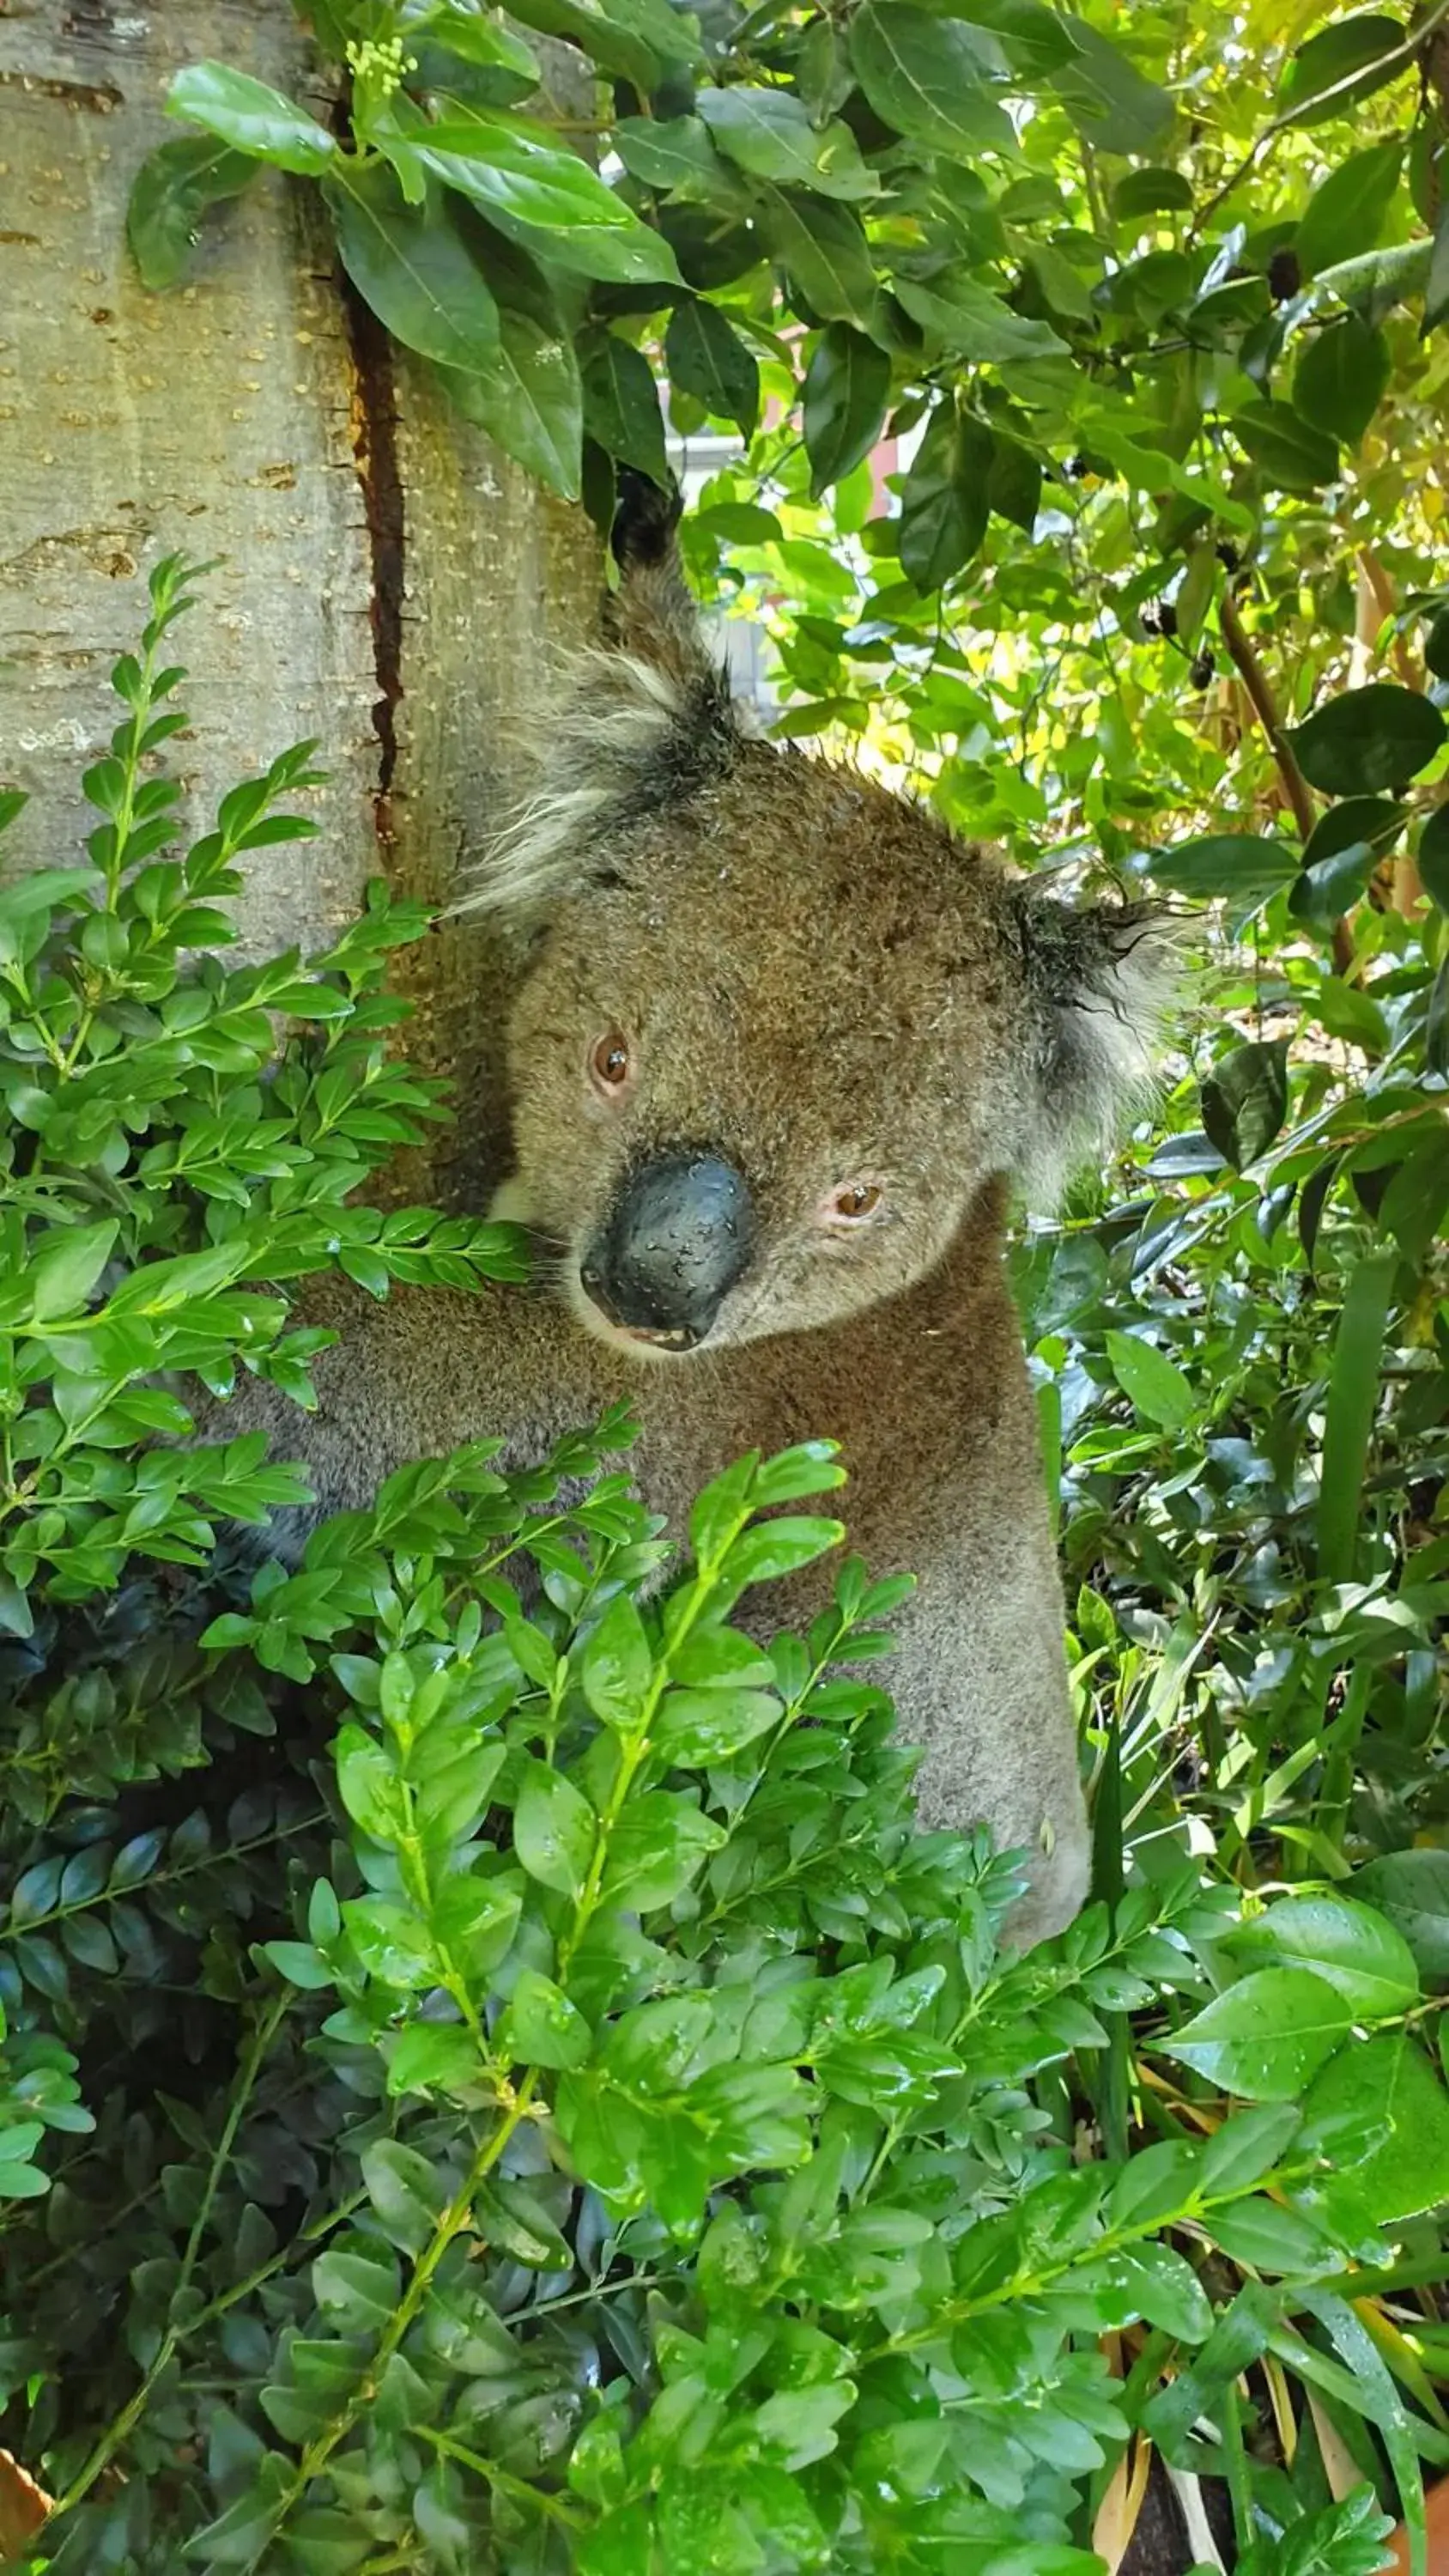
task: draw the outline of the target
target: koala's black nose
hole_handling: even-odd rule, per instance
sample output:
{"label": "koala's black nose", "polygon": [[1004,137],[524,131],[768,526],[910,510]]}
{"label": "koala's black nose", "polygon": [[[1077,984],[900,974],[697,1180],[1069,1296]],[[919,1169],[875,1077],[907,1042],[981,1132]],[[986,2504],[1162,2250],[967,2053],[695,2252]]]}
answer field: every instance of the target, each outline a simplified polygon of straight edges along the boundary
{"label": "koala's black nose", "polygon": [[671,1347],[689,1349],[708,1334],[726,1294],[744,1273],[754,1245],[754,1213],[745,1180],[728,1162],[705,1152],[674,1151],[638,1168],[628,1179],[583,1262],[580,1275],[586,1292],[613,1323]]}

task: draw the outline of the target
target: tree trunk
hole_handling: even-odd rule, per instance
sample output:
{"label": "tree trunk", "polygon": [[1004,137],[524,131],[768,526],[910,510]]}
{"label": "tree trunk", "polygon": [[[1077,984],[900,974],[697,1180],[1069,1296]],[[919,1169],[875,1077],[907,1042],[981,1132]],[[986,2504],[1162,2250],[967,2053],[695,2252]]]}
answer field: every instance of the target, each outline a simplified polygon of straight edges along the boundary
{"label": "tree trunk", "polygon": [[[588,626],[598,589],[598,560],[581,516],[550,500],[449,408],[427,374],[395,350],[340,277],[314,190],[269,172],[208,218],[188,284],[161,296],[142,288],[124,243],[126,196],[143,154],[178,130],[162,116],[165,87],[180,62],[213,56],[305,96],[324,117],[333,103],[283,0],[201,0],[143,10],[110,0],[0,0],[0,778],[34,798],[4,843],[5,869],[68,860],[91,822],[78,783],[118,717],[106,673],[144,621],[144,574],[167,551],[219,559],[181,643],[193,729],[179,744],[197,829],[212,798],[298,736],[317,736],[330,783],[316,792],[317,842],[253,853],[240,919],[248,954],[322,943],[357,906],[367,877],[383,871],[400,891],[444,899],[517,783],[525,718],[537,708],[548,651]],[[470,933],[446,928],[409,971],[421,1018],[410,1042],[424,1062],[462,1069],[472,1061]],[[469,1102],[471,1132],[489,1103]]]}

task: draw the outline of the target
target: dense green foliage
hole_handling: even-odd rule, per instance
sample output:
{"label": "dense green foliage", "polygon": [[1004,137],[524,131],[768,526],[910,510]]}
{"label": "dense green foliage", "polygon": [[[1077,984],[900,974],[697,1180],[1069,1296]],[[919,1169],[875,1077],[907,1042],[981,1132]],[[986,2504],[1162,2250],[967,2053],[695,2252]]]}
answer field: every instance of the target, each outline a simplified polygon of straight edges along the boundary
{"label": "dense green foliage", "polygon": [[[5,2441],[64,2507],[22,2565],[171,2576],[186,2563],[283,2571],[909,2569],[1061,2576],[1115,2559],[1146,2450],[1228,2480],[1245,2576],[1371,2576],[1386,2505],[1422,2554],[1421,2472],[1449,2464],[1445,2097],[1438,2020],[1449,1981],[1449,1817],[1440,1752],[1449,1416],[1445,691],[1441,157],[1449,11],[909,4],[675,12],[666,0],[533,0],[515,12],[330,4],[307,13],[351,91],[338,131],[216,65],[183,73],[173,103],[196,124],[138,176],[131,238],[152,282],[176,275],[202,211],[271,159],[326,188],[353,283],[508,448],[604,516],[616,458],[659,470],[658,362],[677,429],[731,419],[754,441],[685,525],[695,575],[771,619],[794,733],[834,731],[1029,864],[1146,883],[1221,912],[1159,1116],[1016,1255],[1065,1559],[1097,1841],[1094,1907],[1025,1963],[994,1946],[1010,1867],[961,1838],[918,1835],[873,1658],[891,1597],[845,1566],[834,1619],[761,1655],[730,1624],[747,1582],[835,1543],[828,1447],[729,1473],[699,1503],[692,1563],[646,1599],[663,1540],[605,1466],[627,1426],[581,1439],[536,1478],[500,1478],[483,1449],[402,1475],[285,1573],[212,1536],[296,1490],[253,1443],[184,1451],[183,1372],[259,1367],[303,1398],[315,1336],[287,1324],[287,1284],[337,1260],[364,1284],[510,1275],[502,1230],[357,1207],[353,1193],[439,1101],[388,1054],[380,959],[417,921],[380,903],[327,959],[232,971],[181,953],[222,942],[234,864],[307,778],[305,751],[223,801],[217,833],[176,856],[161,638],[186,584],[166,567],[112,758],[92,771],[92,861],[0,895],[6,1242],[0,1612],[8,1693],[1,1941]],[[573,149],[575,105],[540,110],[520,24],[580,48],[607,185]],[[889,495],[869,458],[883,428],[925,434]]]}
{"label": "dense green foliage", "polygon": [[[485,1444],[392,1477],[374,1508],[323,1525],[296,1571],[212,1561],[216,1520],[254,1518],[296,1487],[251,1444],[175,1449],[189,1417],[155,1372],[261,1367],[303,1397],[316,1334],[286,1330],[285,1282],[338,1260],[367,1286],[508,1270],[506,1231],[341,1204],[435,1099],[386,1056],[377,957],[416,925],[379,907],[325,959],[231,972],[183,947],[226,941],[225,898],[246,843],[306,828],[274,804],[307,778],[305,747],[223,800],[217,832],[172,857],[174,790],[155,770],[179,673],[157,666],[187,575],[161,566],[143,656],[116,671],[129,712],[92,773],[91,866],[30,877],[2,896],[8,1161],[7,1768],[0,2182],[8,2311],[0,2354],[14,2448],[58,2501],[23,2563],[38,2569],[629,2570],[953,2567],[975,2576],[1074,2576],[1132,2429],[1182,2464],[1226,2468],[1254,2576],[1368,2576],[1384,2526],[1374,2482],[1420,2521],[1419,2459],[1449,2456],[1424,2360],[1389,2320],[1394,2288],[1442,2269],[1429,2209],[1449,2191],[1449,2103],[1421,2036],[1449,1970],[1443,1859],[1415,1850],[1372,1746],[1413,1753],[1435,1590],[1377,1512],[1362,1539],[1318,1505],[1281,1426],[1253,1413],[1263,1314],[1223,1269],[1221,1340],[1174,1338],[1109,1272],[1140,1221],[1083,1223],[1027,1260],[1045,1387],[1073,1387],[1069,1540],[1100,1572],[1078,1615],[1083,1693],[1096,1695],[1098,1900],[1070,1933],[1019,1962],[994,1942],[1012,1870],[971,1838],[916,1833],[888,1699],[867,1673],[898,1591],[845,1564],[832,1613],[762,1653],[730,1618],[744,1593],[839,1544],[840,1523],[796,1508],[841,1482],[827,1443],[730,1468],[696,1503],[689,1566],[650,1604],[661,1534],[602,1459],[628,1425],[577,1438],[537,1475],[499,1476]],[[1366,1442],[1398,1256],[1369,1253],[1349,1275],[1321,1438]],[[1213,1874],[1166,1772],[1192,1709],[1220,1843]],[[1310,2391],[1292,2458],[1272,2458],[1242,2372],[1281,2404]],[[1246,1904],[1237,1885],[1269,1863],[1333,1886]],[[1365,2474],[1335,2505],[1324,2427]],[[1316,1443],[1315,1401],[1300,1391],[1294,1441]]]}

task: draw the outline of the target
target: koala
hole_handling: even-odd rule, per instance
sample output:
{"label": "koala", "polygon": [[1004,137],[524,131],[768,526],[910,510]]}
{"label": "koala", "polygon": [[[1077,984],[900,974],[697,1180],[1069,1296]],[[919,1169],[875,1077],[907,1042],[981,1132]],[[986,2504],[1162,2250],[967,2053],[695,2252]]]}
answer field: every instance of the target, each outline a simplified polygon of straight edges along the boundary
{"label": "koala", "polygon": [[[342,1336],[317,1365],[319,1412],[302,1420],[269,1388],[250,1390],[289,1454],[302,1450],[324,1509],[359,1506],[396,1464],[487,1434],[505,1437],[505,1464],[532,1464],[558,1434],[626,1398],[642,1428],[633,1463],[642,1495],[681,1531],[695,1490],[740,1453],[827,1435],[843,1443],[851,1539],[875,1572],[915,1573],[889,1672],[902,1738],[923,1748],[917,1807],[926,1826],[990,1823],[999,1846],[1025,1848],[1031,1882],[1009,1929],[1023,1946],[1067,1924],[1087,1890],[1088,1838],[1062,1644],[1063,1608],[1030,1385],[1002,1256],[1012,1188],[1049,1196],[1074,1164],[1103,1148],[1145,1070],[1170,968],[1171,926],[1135,903],[1071,909],[859,772],[757,737],[704,643],[677,558],[674,500],[632,477],[613,536],[621,577],[608,629],[552,723],[537,791],[470,891],[484,936],[479,1012],[502,1041],[497,1070],[462,1116],[489,1126],[493,1211],[528,1225],[540,1249],[537,1286],[468,1296],[401,1290],[380,1304],[335,1281],[306,1310]],[[829,1562],[764,1605],[770,1624],[809,1617],[829,1588]]]}

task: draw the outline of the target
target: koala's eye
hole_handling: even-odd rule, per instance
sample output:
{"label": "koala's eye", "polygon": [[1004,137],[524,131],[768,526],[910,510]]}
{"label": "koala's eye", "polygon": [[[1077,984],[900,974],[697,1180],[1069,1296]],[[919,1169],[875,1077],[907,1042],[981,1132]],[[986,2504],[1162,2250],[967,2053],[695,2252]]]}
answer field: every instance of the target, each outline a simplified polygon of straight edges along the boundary
{"label": "koala's eye", "polygon": [[598,1039],[593,1048],[590,1060],[590,1074],[595,1089],[604,1097],[617,1097],[628,1082],[631,1070],[631,1060],[627,1041],[618,1030],[610,1030]]}
{"label": "koala's eye", "polygon": [[854,1224],[869,1219],[879,1210],[883,1201],[883,1193],[879,1185],[863,1181],[852,1181],[842,1185],[830,1194],[824,1212],[829,1220],[835,1223]]}

